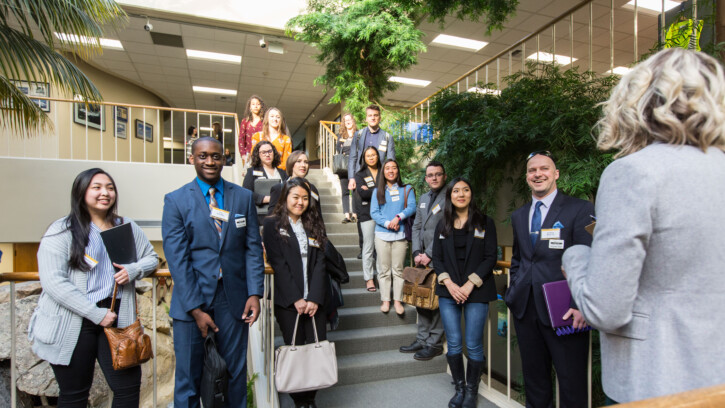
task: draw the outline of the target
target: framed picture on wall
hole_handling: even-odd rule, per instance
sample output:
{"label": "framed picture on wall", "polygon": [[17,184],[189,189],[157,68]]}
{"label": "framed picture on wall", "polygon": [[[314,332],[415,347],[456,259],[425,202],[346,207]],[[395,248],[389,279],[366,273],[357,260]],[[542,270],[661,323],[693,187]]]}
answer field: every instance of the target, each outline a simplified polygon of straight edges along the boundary
{"label": "framed picture on wall", "polygon": [[135,137],[139,139],[145,139],[145,141],[150,143],[153,142],[153,125],[142,121],[143,120],[135,119]]}
{"label": "framed picture on wall", "polygon": [[104,131],[106,130],[105,121],[104,109],[103,105],[97,104],[74,103],[74,122],[80,125]]}
{"label": "framed picture on wall", "polygon": [[115,137],[125,139],[127,138],[128,114],[128,108],[120,106],[114,106],[115,132]]}
{"label": "framed picture on wall", "polygon": [[46,97],[50,97],[50,87],[48,82],[39,82],[19,80],[11,80],[12,83],[22,92],[30,97],[32,102],[39,106],[43,112],[50,113],[50,102],[51,101],[31,98],[35,96]]}

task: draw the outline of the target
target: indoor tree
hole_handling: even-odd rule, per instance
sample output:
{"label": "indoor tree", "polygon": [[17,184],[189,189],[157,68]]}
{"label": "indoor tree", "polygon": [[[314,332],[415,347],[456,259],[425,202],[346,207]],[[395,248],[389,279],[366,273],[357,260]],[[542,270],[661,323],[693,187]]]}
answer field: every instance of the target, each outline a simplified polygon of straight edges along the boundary
{"label": "indoor tree", "polygon": [[[114,27],[125,20],[126,13],[112,0],[3,0],[0,4],[0,102],[0,124],[15,130],[49,125],[48,117],[30,98],[18,89],[13,80],[23,80],[45,82],[65,93],[78,96],[85,101],[97,101],[101,99],[100,93],[88,78],[60,50],[76,53],[84,58],[101,51],[100,40],[103,25]],[[86,41],[59,41],[54,33],[62,33]]]}

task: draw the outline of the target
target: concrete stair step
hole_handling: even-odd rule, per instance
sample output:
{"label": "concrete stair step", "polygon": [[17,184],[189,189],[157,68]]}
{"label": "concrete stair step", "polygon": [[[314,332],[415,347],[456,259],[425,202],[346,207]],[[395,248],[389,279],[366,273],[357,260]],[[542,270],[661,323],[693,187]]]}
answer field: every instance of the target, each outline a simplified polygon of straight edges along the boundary
{"label": "concrete stair step", "polygon": [[[343,217],[341,217],[340,218],[337,222],[341,223],[342,219],[344,217],[343,209],[341,204],[336,204],[332,203],[329,201],[325,201],[324,198],[321,198],[321,205],[323,214],[328,213],[339,213],[343,214]],[[334,219],[333,222],[335,222]]]}
{"label": "concrete stair step", "polygon": [[[360,251],[360,249],[357,243],[353,244],[343,245],[337,245],[333,243],[340,254],[345,258],[356,258]],[[348,271],[350,268],[348,265]]]}
{"label": "concrete stair step", "polygon": [[380,312],[379,304],[374,306],[356,307],[343,307],[338,310],[340,320],[338,330],[347,330],[377,327],[402,325],[409,324],[415,324],[417,316],[414,308],[409,306],[405,306],[406,312],[402,317],[397,315],[392,307],[390,312],[386,314]]}
{"label": "concrete stair step", "polygon": [[326,223],[325,227],[328,234],[335,233],[349,233],[357,235],[358,234],[357,230],[357,226],[355,223],[341,224],[342,218],[336,222],[332,222]]}
{"label": "concrete stair step", "polygon": [[397,350],[390,350],[377,352],[338,356],[338,386],[363,383],[438,373],[445,373],[447,365],[446,358],[440,356],[428,361],[418,361],[412,358],[412,355],[401,353]]}
{"label": "concrete stair step", "polygon": [[349,283],[342,286],[342,291],[344,302],[344,308],[351,308],[373,306],[380,306],[380,296],[379,292],[368,292],[364,286],[354,286]]}
{"label": "concrete stair step", "polygon": [[329,233],[329,231],[327,235],[330,240],[336,247],[340,245],[351,245],[353,246],[358,245],[359,241],[358,235],[355,233]]}

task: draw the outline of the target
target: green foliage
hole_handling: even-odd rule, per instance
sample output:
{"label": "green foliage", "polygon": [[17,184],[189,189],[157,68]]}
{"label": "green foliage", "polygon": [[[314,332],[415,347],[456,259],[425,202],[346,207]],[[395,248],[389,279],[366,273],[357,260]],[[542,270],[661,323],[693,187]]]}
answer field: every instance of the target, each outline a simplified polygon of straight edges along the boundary
{"label": "green foliage", "polygon": [[254,398],[254,384],[258,378],[258,373],[255,373],[249,377],[247,381],[247,408],[257,408],[256,402]]}
{"label": "green foliage", "polygon": [[[538,150],[551,150],[561,174],[558,185],[565,193],[591,200],[595,195],[601,173],[611,159],[611,153],[602,153],[596,149],[592,128],[602,113],[599,103],[607,99],[618,77],[598,77],[592,72],[579,73],[576,69],[564,71],[553,65],[542,65],[537,71],[533,62],[526,71],[513,74],[507,79],[509,86],[501,92],[501,96],[466,92],[458,94],[452,90],[444,91],[435,98],[431,105],[431,123],[440,136],[422,150],[424,155],[433,156],[444,164],[449,176],[463,176],[470,179],[477,194],[476,201],[489,214],[495,214],[497,197],[502,186],[510,182],[513,187],[513,196],[508,206],[509,212],[531,197],[525,179],[525,159],[530,152]],[[481,88],[494,88],[493,84],[480,84]]]}
{"label": "green foliage", "polygon": [[30,81],[47,82],[68,94],[79,95],[85,100],[96,101],[101,99],[101,95],[88,78],[60,52],[59,44],[54,37],[55,32],[87,37],[93,41],[85,43],[64,43],[60,45],[65,51],[74,52],[85,57],[101,50],[98,40],[102,34],[101,27],[105,25],[116,26],[126,18],[125,12],[112,0],[5,0],[0,3],[0,100],[7,101],[2,104],[13,108],[0,109],[4,125],[17,130],[24,127],[49,126],[48,117],[10,81],[14,79],[26,79]]}
{"label": "green foliage", "polygon": [[513,15],[519,0],[408,0],[401,0],[400,3],[404,4],[412,9],[418,7],[421,11],[429,16],[429,21],[437,21],[442,24],[447,16],[453,15],[460,20],[464,20],[479,21],[481,17],[485,15],[485,20],[484,22],[487,26],[487,34],[491,34],[492,30],[499,30],[503,29],[503,24],[509,16]]}
{"label": "green foliage", "polygon": [[414,187],[417,197],[427,190],[427,185],[424,180],[424,170],[421,166],[420,156],[419,152],[423,144],[416,141],[412,138],[411,132],[407,131],[405,126],[409,119],[409,112],[405,111],[390,111],[386,110],[383,115],[382,128],[388,132],[395,141],[396,160],[399,166],[399,170],[404,183],[412,185]]}

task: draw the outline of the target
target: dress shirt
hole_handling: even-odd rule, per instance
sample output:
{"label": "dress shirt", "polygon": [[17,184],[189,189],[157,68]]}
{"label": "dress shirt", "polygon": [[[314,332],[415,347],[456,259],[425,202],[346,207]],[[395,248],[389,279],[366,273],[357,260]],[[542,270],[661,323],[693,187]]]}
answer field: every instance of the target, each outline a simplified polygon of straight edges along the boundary
{"label": "dress shirt", "polygon": [[552,193],[540,200],[532,196],[532,200],[531,207],[529,211],[528,219],[528,223],[529,233],[531,233],[531,224],[537,201],[540,201],[544,204],[540,207],[542,228],[551,205],[553,202],[558,192],[558,189],[555,189]]}
{"label": "dress shirt", "polygon": [[224,209],[223,195],[224,187],[223,180],[221,177],[214,186],[208,184],[197,177],[196,180],[203,194],[207,204],[210,204],[209,190],[212,186],[216,189],[215,194],[215,198],[219,208]]}
{"label": "dress shirt", "polygon": [[[93,223],[90,223],[90,231],[88,244],[85,249],[85,254],[89,257],[98,262],[88,273],[86,297],[94,304],[112,296],[115,281],[114,278],[115,270],[109,257],[100,235],[101,229]],[[121,287],[118,288],[117,298],[121,298]],[[90,264],[93,264],[87,259],[85,260]]]}
{"label": "dress shirt", "polygon": [[281,176],[277,168],[275,168],[272,174],[269,173],[266,168],[263,167],[263,171],[264,171],[267,178],[270,179],[277,179],[281,180]]}
{"label": "dress shirt", "polygon": [[299,244],[302,262],[303,270],[303,277],[304,287],[303,296],[306,300],[308,293],[307,265],[308,241],[307,237],[301,218],[296,221],[298,222],[293,221],[289,216],[288,218],[290,224]]}

